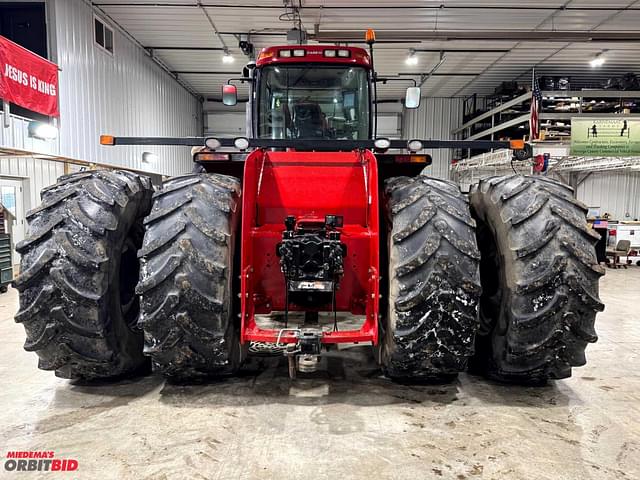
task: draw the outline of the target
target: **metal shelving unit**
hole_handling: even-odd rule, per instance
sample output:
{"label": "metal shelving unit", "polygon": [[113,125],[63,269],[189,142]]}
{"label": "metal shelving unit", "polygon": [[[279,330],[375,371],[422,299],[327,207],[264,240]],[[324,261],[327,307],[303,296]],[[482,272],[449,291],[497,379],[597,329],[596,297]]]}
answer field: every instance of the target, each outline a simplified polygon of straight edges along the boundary
{"label": "metal shelving unit", "polygon": [[[640,118],[640,91],[594,90],[566,91],[543,91],[543,107],[539,115],[542,126],[549,122],[565,120],[569,121],[573,117],[578,116],[587,118],[592,117],[617,117],[623,115],[627,118]],[[529,122],[529,106],[531,98],[531,93],[527,92],[475,117],[450,133],[462,139],[473,140],[488,137],[493,140],[497,134],[510,128],[525,125]],[[564,111],[549,111],[552,103],[556,105],[560,103],[569,103],[569,107]],[[606,110],[616,109],[616,104],[620,107],[614,112],[603,111],[599,112],[593,110],[593,105],[607,105]],[[492,125],[478,132],[476,126],[481,123]],[[528,128],[523,128],[523,134],[528,134]],[[568,129],[569,125],[563,125],[563,130]],[[509,117],[503,121],[504,116]]]}

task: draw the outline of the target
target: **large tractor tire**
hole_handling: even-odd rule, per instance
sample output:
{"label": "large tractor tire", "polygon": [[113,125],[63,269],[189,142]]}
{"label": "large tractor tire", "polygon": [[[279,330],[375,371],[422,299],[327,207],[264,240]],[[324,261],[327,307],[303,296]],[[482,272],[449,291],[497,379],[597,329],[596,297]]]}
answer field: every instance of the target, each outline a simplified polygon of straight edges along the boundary
{"label": "large tractor tire", "polygon": [[142,355],[143,337],[135,328],[139,305],[135,290],[138,268],[136,253],[142,242],[142,218],[150,211],[152,188],[149,178],[122,171],[91,171],[62,176],[56,184],[41,191],[43,204],[27,213],[29,228],[27,238],[15,247],[21,255],[21,272],[12,285],[19,291],[20,308],[14,319],[25,326],[27,337],[24,349],[38,353],[40,369],[55,370],[56,375],[63,378],[88,380],[126,375],[148,369],[148,360]]}
{"label": "large tractor tire", "polygon": [[598,297],[598,281],[605,271],[597,262],[594,245],[600,236],[586,224],[585,216],[587,208],[573,197],[571,188],[548,178],[513,175],[482,180],[471,192],[471,207],[478,224],[478,243],[482,257],[481,265],[482,293],[480,312],[481,328],[477,336],[476,355],[472,361],[473,369],[497,380],[521,383],[543,383],[548,379],[569,378],[573,366],[585,365],[585,345],[597,340],[594,324],[596,313],[604,308]]}
{"label": "large tractor tire", "polygon": [[450,379],[466,368],[468,358],[473,354],[474,336],[478,326],[478,303],[480,295],[479,272],[479,252],[476,245],[475,223],[470,214],[467,201],[454,183],[421,175],[415,178],[398,177],[387,180],[385,191],[387,199],[389,270],[388,311],[381,348],[381,361],[388,377],[401,380],[427,380]]}
{"label": "large tractor tire", "polygon": [[151,357],[155,369],[174,381],[186,381],[211,376],[219,376],[234,373],[240,365],[243,354],[240,347],[238,322],[234,321],[232,286],[233,280],[235,240],[240,210],[240,182],[236,178],[217,174],[192,174],[169,179],[155,195],[152,209],[145,221],[146,230],[143,247],[139,253],[142,264],[137,292],[141,295],[141,314],[138,325],[145,331],[145,353]]}

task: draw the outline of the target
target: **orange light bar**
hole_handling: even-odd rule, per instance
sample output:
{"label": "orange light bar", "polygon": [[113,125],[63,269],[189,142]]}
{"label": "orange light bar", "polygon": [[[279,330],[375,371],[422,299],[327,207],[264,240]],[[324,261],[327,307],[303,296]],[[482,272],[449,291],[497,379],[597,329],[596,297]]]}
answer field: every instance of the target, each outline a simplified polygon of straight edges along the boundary
{"label": "orange light bar", "polygon": [[230,160],[230,154],[213,153],[203,152],[199,152],[195,154],[195,161],[223,161]]}
{"label": "orange light bar", "polygon": [[395,155],[395,163],[427,163],[429,159],[429,155],[418,155],[412,154],[406,155],[407,154]]}
{"label": "orange light bar", "polygon": [[276,52],[272,51],[261,51],[258,56],[257,61],[264,60],[265,60],[274,56]]}
{"label": "orange light bar", "polygon": [[110,146],[114,146],[115,144],[115,137],[110,135],[101,135],[100,138],[100,144],[103,145]]}
{"label": "orange light bar", "polygon": [[375,31],[372,29],[367,29],[365,36],[365,39],[366,43],[374,43],[376,39]]}
{"label": "orange light bar", "polygon": [[524,140],[510,140],[510,148],[513,150],[522,150],[525,148],[525,144]]}

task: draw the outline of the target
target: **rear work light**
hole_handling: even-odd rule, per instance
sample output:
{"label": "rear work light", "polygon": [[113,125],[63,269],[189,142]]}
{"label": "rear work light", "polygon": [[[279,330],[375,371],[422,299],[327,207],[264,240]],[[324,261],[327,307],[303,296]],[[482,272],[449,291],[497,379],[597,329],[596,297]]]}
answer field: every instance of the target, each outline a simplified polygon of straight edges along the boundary
{"label": "rear work light", "polygon": [[211,138],[211,137],[205,139],[205,146],[211,150],[215,151],[216,150],[221,147],[221,142],[216,138]]}
{"label": "rear work light", "polygon": [[350,57],[350,50],[345,49],[341,49],[337,51],[338,58],[339,57],[346,58]]}
{"label": "rear work light", "polygon": [[324,56],[327,57],[336,57],[336,50],[324,50]]}
{"label": "rear work light", "polygon": [[374,140],[374,145],[377,150],[381,150],[382,151],[386,150],[390,147],[391,143],[391,141],[387,138],[381,137],[383,138],[378,138]]}
{"label": "rear work light", "polygon": [[305,56],[306,53],[304,49],[294,49],[293,52],[293,56],[296,57],[301,57]]}
{"label": "rear work light", "polygon": [[249,146],[249,141],[250,140],[245,137],[238,137],[234,139],[234,145],[237,149],[242,151],[246,150]]}
{"label": "rear work light", "polygon": [[415,139],[408,141],[407,146],[407,147],[410,152],[417,152],[421,150],[422,150],[423,146],[422,142],[420,140]]}
{"label": "rear work light", "polygon": [[292,56],[292,54],[291,50],[280,50],[279,52],[279,56],[284,58],[288,58]]}

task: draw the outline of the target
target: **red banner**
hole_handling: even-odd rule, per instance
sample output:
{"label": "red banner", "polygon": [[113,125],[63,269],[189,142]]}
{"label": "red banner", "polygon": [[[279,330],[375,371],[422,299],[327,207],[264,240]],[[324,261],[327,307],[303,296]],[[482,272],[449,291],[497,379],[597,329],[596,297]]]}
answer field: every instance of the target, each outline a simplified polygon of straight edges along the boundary
{"label": "red banner", "polygon": [[0,35],[0,98],[7,101],[28,109],[45,115],[59,117],[58,98],[58,69],[57,65],[39,56]]}

